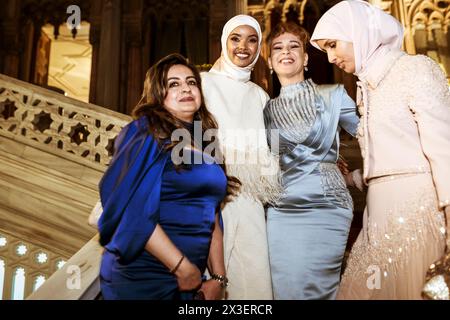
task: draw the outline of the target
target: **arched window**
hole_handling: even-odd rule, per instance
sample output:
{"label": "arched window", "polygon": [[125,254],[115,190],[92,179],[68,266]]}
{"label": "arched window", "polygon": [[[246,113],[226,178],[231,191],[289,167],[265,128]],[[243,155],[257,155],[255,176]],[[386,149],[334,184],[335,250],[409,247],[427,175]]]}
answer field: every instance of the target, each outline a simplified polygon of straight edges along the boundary
{"label": "arched window", "polygon": [[14,272],[12,282],[12,294],[11,296],[12,300],[22,300],[24,299],[25,289],[25,269],[22,267],[17,267]]}
{"label": "arched window", "polygon": [[6,299],[17,300],[26,299],[28,295],[35,291],[50,277],[52,273],[60,269],[65,264],[67,259],[31,243],[24,241],[13,236],[0,233],[0,300]]}
{"label": "arched window", "polygon": [[58,271],[60,269],[65,265],[66,261],[62,259],[58,260],[56,263],[56,267]]}
{"label": "arched window", "polygon": [[46,280],[45,276],[41,275],[39,275],[35,277],[33,283],[33,292],[37,290],[45,281]]}
{"label": "arched window", "polygon": [[35,82],[48,88],[68,96],[85,102],[89,102],[89,95],[92,55],[92,47],[89,41],[90,24],[83,21],[74,38],[71,30],[65,24],[59,25],[59,33],[57,38],[55,38],[53,25],[48,24],[42,27],[41,37],[37,55]]}
{"label": "arched window", "polygon": [[5,264],[4,260],[0,259],[0,300],[3,300],[3,294],[4,284],[5,268]]}

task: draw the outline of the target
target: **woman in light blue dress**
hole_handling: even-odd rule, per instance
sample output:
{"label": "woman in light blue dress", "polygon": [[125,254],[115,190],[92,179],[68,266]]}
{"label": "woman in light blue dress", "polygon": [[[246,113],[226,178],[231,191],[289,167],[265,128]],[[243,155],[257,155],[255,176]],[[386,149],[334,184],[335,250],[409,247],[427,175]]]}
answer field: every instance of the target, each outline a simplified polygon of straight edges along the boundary
{"label": "woman in light blue dress", "polygon": [[341,267],[353,214],[353,204],[343,176],[336,165],[339,153],[339,132],[341,128],[355,136],[359,120],[354,101],[348,96],[342,85],[317,85],[310,79],[304,80],[304,70],[308,62],[308,56],[305,51],[309,36],[305,30],[296,24],[282,23],[274,29],[269,39],[270,56],[269,65],[276,73],[282,86],[279,97],[269,101],[264,111],[266,128],[272,152],[278,155],[282,174],[283,197],[272,207],[268,207],[267,218],[269,252],[272,280],[275,299],[334,299],[339,285]]}

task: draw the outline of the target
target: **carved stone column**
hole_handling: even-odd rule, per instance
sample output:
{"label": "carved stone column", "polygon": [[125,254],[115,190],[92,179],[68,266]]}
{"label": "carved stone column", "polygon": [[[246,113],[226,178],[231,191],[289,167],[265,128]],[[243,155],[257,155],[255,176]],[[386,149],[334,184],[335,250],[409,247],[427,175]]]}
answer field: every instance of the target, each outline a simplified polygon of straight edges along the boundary
{"label": "carved stone column", "polygon": [[21,47],[20,42],[20,0],[10,0],[5,5],[6,7],[3,13],[3,21],[2,25],[3,33],[3,48],[4,53],[3,57],[4,61],[2,73],[12,77],[19,78],[20,62],[20,51]]}
{"label": "carved stone column", "polygon": [[143,83],[142,56],[142,44],[141,15],[133,17],[130,21],[136,22],[128,27],[127,46],[127,54],[128,58],[127,67],[127,104],[127,114],[131,114],[133,109],[139,101],[141,96]]}
{"label": "carved stone column", "polygon": [[5,267],[4,280],[3,287],[9,289],[3,291],[3,295],[2,299],[5,300],[12,300],[12,294],[11,296],[12,291],[11,288],[13,287],[13,283],[14,269],[7,263],[5,263]]}
{"label": "carved stone column", "polygon": [[113,110],[119,110],[119,102],[120,94],[119,90],[120,70],[120,56],[121,34],[121,0],[103,0],[103,7],[100,43],[98,58],[98,74],[96,86],[96,101],[98,105],[109,108]]}
{"label": "carved stone column", "polygon": [[228,9],[227,5],[225,1],[217,0],[211,0],[210,5],[210,19],[209,42],[209,62],[213,64],[220,56],[221,52],[221,42],[220,44],[222,30],[224,25],[227,21]]}
{"label": "carved stone column", "polygon": [[236,15],[241,14],[247,14],[247,0],[232,0],[227,2],[229,3],[228,10],[228,17],[230,18]]}
{"label": "carved stone column", "polygon": [[31,82],[31,65],[34,60],[33,56],[34,32],[35,27],[33,21],[29,21],[24,25],[22,26],[23,30],[23,50],[21,54],[21,62],[20,75],[20,79],[27,82]]}
{"label": "carved stone column", "polygon": [[[267,60],[269,53],[265,40],[264,35],[264,31],[263,33],[262,46],[260,56],[256,64],[252,73],[252,81],[259,85],[266,91],[270,93],[271,87],[272,86],[271,82],[271,78],[268,66]],[[264,12],[262,11],[251,14],[259,23],[262,30],[264,27]]]}
{"label": "carved stone column", "polygon": [[5,34],[4,41],[6,48],[5,47],[4,63],[3,74],[16,78],[20,77],[19,76],[20,56],[19,42],[16,34],[17,30],[15,26],[9,25],[4,26]]}
{"label": "carved stone column", "polygon": [[90,81],[89,102],[92,103],[97,104],[97,92],[98,70],[99,59],[100,37],[100,32],[99,27],[91,24],[90,32],[89,37],[90,44],[92,45],[91,70]]}
{"label": "carved stone column", "polygon": [[143,78],[145,77],[146,73],[150,66],[151,53],[153,48],[152,45],[152,36],[154,35],[153,31],[154,32],[151,21],[151,17],[147,16],[148,17],[144,17],[144,21],[146,21],[143,28],[143,37],[142,58],[142,70]]}
{"label": "carved stone column", "polygon": [[125,59],[121,61],[124,65],[124,71],[121,77],[121,92],[124,96],[120,98],[123,103],[123,112],[130,115],[133,109],[139,101],[141,95],[143,83],[143,28],[144,2],[141,0],[129,0],[123,10],[123,28],[125,35],[124,37],[126,42],[122,44],[125,52]]}
{"label": "carved stone column", "polygon": [[90,22],[90,26],[89,41],[92,46],[91,69],[90,83],[89,98],[89,102],[94,104],[98,104],[97,99],[97,83],[99,80],[98,76],[99,74],[99,62],[100,40],[101,30],[102,14],[102,10],[103,6],[101,1],[91,1],[90,16],[89,18]]}

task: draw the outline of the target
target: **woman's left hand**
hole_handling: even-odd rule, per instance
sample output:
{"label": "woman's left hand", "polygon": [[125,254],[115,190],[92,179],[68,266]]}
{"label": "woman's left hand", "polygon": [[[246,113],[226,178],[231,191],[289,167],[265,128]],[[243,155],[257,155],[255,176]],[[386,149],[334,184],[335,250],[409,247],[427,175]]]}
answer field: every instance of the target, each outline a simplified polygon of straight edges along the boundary
{"label": "woman's left hand", "polygon": [[350,172],[348,167],[349,167],[347,162],[342,159],[338,159],[336,163],[343,176],[345,176],[349,174]]}
{"label": "woman's left hand", "polygon": [[223,298],[224,290],[221,286],[219,282],[213,279],[209,279],[209,280],[203,282],[201,288],[198,290],[203,292],[206,301],[207,300],[220,300]]}

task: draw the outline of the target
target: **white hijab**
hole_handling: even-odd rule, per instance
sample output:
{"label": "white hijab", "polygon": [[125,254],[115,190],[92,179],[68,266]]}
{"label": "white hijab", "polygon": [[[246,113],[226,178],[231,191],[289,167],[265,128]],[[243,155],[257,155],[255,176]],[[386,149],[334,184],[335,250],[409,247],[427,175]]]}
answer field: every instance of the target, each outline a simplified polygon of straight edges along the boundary
{"label": "white hijab", "polygon": [[341,40],[353,43],[355,62],[355,75],[361,79],[373,63],[393,49],[400,50],[403,39],[403,27],[400,22],[393,17],[382,10],[364,1],[358,0],[342,1],[331,8],[321,17],[316,26],[311,39],[311,44],[318,49],[321,50],[316,40],[327,39]]}
{"label": "white hijab", "polygon": [[[281,188],[278,179],[278,160],[270,154],[265,133],[263,110],[269,98],[263,89],[250,81],[251,72],[259,56],[262,38],[261,30],[257,20],[247,15],[239,15],[232,18],[225,24],[221,38],[222,50],[221,56],[216,62],[210,71],[202,73],[202,86],[207,108],[214,115],[219,127],[219,138],[224,156],[227,162],[228,174],[238,177],[242,184],[241,191],[265,203],[270,202],[274,203],[280,196]],[[258,35],[259,43],[257,54],[254,60],[249,66],[241,68],[232,63],[228,56],[226,46],[228,37],[235,28],[242,25],[248,25],[255,29]],[[234,247],[231,243],[228,248]],[[230,254],[225,252],[226,257]],[[255,137],[252,133],[256,133]]]}
{"label": "white hijab", "polygon": [[[246,15],[238,15],[230,19],[225,25],[224,25],[221,38],[221,48],[222,46],[221,56],[215,63],[211,69],[210,72],[224,75],[231,78],[239,81],[246,82],[250,80],[251,72],[258,59],[261,50],[262,34],[260,26],[257,20],[250,16]],[[231,32],[237,27],[243,25],[247,25],[255,29],[258,35],[258,45],[257,54],[253,62],[249,65],[245,67],[239,67],[232,63],[227,52],[227,40]]]}

